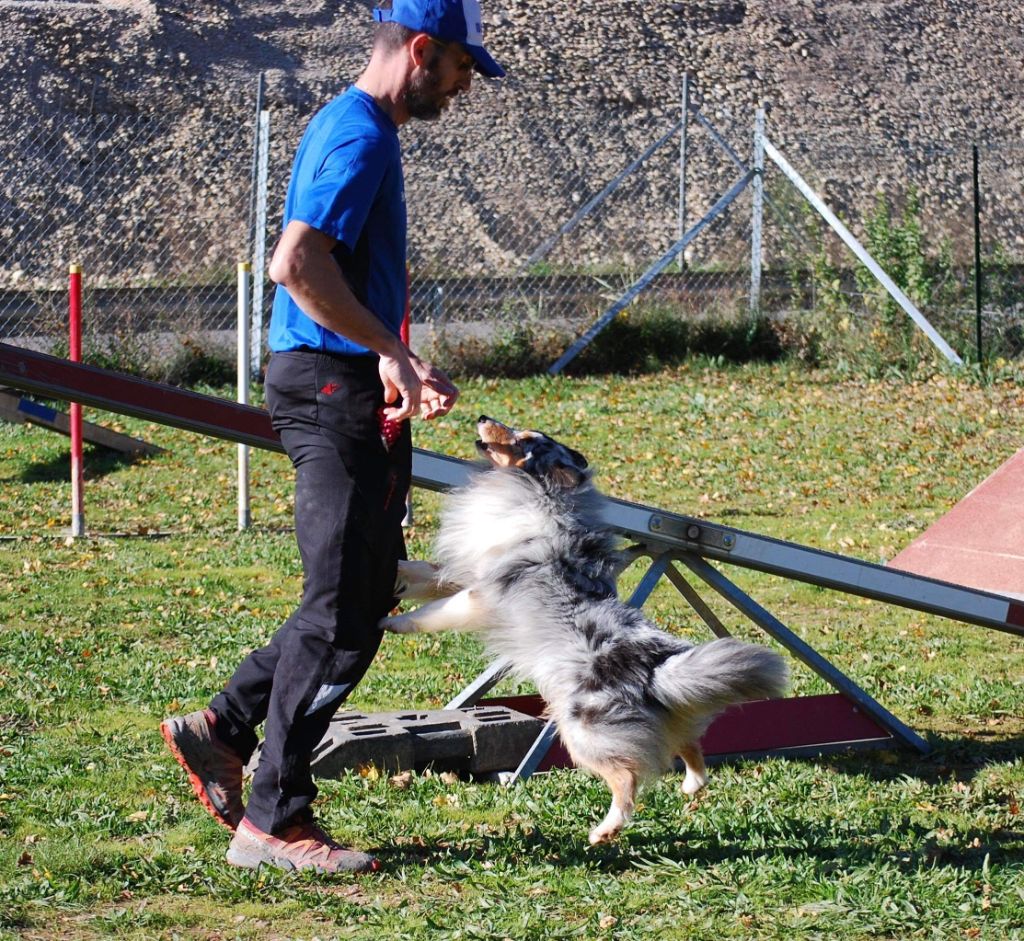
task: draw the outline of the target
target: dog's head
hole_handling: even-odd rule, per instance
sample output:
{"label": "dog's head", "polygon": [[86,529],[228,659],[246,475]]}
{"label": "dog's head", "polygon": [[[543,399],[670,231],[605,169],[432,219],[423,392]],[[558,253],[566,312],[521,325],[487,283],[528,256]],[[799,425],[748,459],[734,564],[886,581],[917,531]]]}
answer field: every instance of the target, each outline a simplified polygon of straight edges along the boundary
{"label": "dog's head", "polygon": [[477,451],[496,468],[516,468],[554,489],[572,490],[589,478],[588,462],[582,454],[542,433],[534,430],[517,430],[485,415],[478,419],[477,429],[479,438],[476,442]]}

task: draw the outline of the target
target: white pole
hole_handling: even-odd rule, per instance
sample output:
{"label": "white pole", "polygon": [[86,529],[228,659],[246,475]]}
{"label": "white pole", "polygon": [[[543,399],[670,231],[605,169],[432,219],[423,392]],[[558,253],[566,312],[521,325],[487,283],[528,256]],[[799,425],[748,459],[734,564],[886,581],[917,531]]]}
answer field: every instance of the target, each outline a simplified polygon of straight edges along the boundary
{"label": "white pole", "polygon": [[753,160],[755,175],[753,182],[753,200],[751,246],[751,284],[749,308],[752,317],[757,317],[761,304],[762,270],[762,248],[764,184],[763,180],[764,160],[765,111],[762,107],[757,109],[755,121]]}
{"label": "white pole", "polygon": [[[249,403],[250,365],[250,345],[249,314],[251,297],[250,282],[251,263],[239,262],[237,274],[237,401],[245,406]],[[238,530],[243,531],[251,526],[251,517],[249,493],[249,445],[239,444],[237,448],[237,514]]]}
{"label": "white pole", "polygon": [[265,110],[260,113],[258,132],[256,203],[253,267],[252,315],[252,331],[250,341],[251,353],[250,366],[252,378],[257,378],[261,363],[263,331],[263,297],[265,277],[265,255],[267,224],[270,111]]}

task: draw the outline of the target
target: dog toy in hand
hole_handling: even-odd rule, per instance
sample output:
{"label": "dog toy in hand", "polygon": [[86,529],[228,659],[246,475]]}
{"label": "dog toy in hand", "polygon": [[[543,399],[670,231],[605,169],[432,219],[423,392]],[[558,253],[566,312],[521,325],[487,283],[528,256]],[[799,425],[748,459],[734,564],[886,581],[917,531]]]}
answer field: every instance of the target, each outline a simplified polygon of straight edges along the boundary
{"label": "dog toy in hand", "polygon": [[389,450],[401,435],[402,427],[402,422],[387,418],[384,412],[384,407],[380,407],[377,411],[378,422],[381,440],[386,450]]}

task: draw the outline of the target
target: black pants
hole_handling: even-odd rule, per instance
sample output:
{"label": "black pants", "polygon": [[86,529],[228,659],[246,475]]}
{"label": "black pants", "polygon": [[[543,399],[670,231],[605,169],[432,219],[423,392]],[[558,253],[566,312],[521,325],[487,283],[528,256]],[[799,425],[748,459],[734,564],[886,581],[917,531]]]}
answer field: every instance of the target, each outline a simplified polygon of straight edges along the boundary
{"label": "black pants", "polygon": [[382,443],[376,414],[384,399],[376,357],[344,357],[306,351],[273,354],[267,372],[265,390],[272,421],[296,470],[295,527],[304,573],[302,603],[266,646],[254,651],[240,665],[222,693],[211,702],[220,734],[246,761],[257,745],[256,727],[265,720],[264,743],[246,812],[248,820],[265,832],[274,832],[294,820],[308,818],[317,791],[310,772],[310,755],[323,736],[334,713],[366,672],[381,642],[377,622],[393,608],[397,561],[405,555],[401,525],[411,474],[411,446],[408,422],[389,451]]}

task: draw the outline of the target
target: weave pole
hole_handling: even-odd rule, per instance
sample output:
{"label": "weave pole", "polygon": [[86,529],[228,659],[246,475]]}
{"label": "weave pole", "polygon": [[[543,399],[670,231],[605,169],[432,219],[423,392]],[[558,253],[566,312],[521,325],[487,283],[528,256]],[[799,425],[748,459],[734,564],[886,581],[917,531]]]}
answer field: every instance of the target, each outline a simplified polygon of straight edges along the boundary
{"label": "weave pole", "polygon": [[[249,405],[250,361],[250,332],[249,315],[251,295],[250,280],[251,264],[247,262],[239,262],[237,270],[237,400],[239,404]],[[239,532],[248,529],[251,524],[251,513],[249,489],[249,476],[250,456],[248,444],[240,443],[237,447],[237,525]]]}
{"label": "weave pole", "polygon": [[[407,348],[411,348],[411,306],[410,273],[407,266],[406,273],[406,292],[404,316],[400,328],[400,338]],[[413,509],[412,490],[411,486],[406,495],[406,512],[401,525],[406,528],[413,525]]]}
{"label": "weave pole", "polygon": [[[71,402],[70,408],[72,509],[71,518],[71,537],[76,538],[83,536],[85,532],[84,515],[84,482],[83,459],[82,408],[79,402]],[[82,268],[79,264],[71,264],[69,270],[69,358],[72,362],[81,363]]]}

